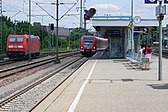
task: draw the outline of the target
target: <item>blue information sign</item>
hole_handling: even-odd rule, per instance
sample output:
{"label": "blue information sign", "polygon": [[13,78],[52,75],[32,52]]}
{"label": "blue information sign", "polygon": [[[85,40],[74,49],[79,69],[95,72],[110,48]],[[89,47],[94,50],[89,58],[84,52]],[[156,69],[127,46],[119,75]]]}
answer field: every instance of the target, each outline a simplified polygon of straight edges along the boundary
{"label": "blue information sign", "polygon": [[168,4],[168,0],[164,0],[164,3],[167,4]]}
{"label": "blue information sign", "polygon": [[115,37],[120,37],[120,30],[106,30],[106,35],[107,35]]}
{"label": "blue information sign", "polygon": [[[157,1],[159,0],[145,0],[145,4],[157,4]],[[164,0],[166,1],[168,0]]]}

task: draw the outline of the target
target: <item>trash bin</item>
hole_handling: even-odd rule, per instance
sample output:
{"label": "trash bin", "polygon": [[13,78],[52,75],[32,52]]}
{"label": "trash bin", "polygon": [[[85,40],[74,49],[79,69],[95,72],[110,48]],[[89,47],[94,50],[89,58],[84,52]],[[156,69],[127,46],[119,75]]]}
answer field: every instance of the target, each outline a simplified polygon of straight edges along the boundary
{"label": "trash bin", "polygon": [[143,59],[142,57],[142,67],[141,65],[142,70],[149,70],[150,69],[150,65],[149,58],[144,57]]}

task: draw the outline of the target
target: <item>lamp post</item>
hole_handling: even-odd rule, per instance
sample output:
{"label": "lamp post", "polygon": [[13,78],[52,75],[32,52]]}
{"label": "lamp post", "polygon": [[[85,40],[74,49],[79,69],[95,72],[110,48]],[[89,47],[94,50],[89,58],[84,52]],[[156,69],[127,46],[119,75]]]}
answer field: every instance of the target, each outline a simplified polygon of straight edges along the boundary
{"label": "lamp post", "polygon": [[2,40],[2,15],[3,17],[2,12],[3,12],[2,9],[2,0],[0,0],[0,54],[3,52],[3,48],[2,43],[3,45]]}
{"label": "lamp post", "polygon": [[18,21],[16,20],[14,20],[14,33],[17,34],[17,30],[16,25]]}
{"label": "lamp post", "polygon": [[[163,14],[160,14],[158,18],[159,20],[159,68],[158,75],[159,73],[158,80],[162,80],[162,20]],[[162,4],[162,0],[159,0],[159,7],[161,11]]]}
{"label": "lamp post", "polygon": [[58,37],[59,39],[58,34],[58,21],[59,21],[58,17],[59,13],[58,8],[59,10],[59,5],[58,0],[56,0],[56,58],[55,63],[59,63],[60,61],[58,57]]}
{"label": "lamp post", "polygon": [[83,9],[82,4],[82,0],[80,0],[80,27],[82,28],[83,23],[82,18],[82,7]]}
{"label": "lamp post", "polygon": [[[57,13],[55,15],[57,16],[55,18],[51,15],[52,18],[54,18],[54,20],[56,20],[56,60],[55,60],[55,63],[59,63],[60,61],[58,57],[58,38],[60,37],[58,36],[58,23],[60,19],[63,18],[75,6],[76,3],[75,4],[73,3],[74,5],[59,19],[58,16],[59,16],[59,4],[63,5],[62,4],[65,4],[65,3],[59,3],[58,0],[56,0],[56,2],[55,3],[51,3],[52,5],[56,5],[55,12]],[[69,4],[71,4],[70,2]],[[48,12],[47,12],[49,14]],[[46,12],[46,11],[45,12]],[[55,19],[56,18],[56,19]]]}
{"label": "lamp post", "polygon": [[134,49],[133,51],[134,47],[134,43],[133,45],[134,41],[134,34],[133,36],[134,32],[133,19],[133,0],[131,0],[131,20],[132,24],[131,29],[131,56],[133,56]]}
{"label": "lamp post", "polygon": [[29,0],[29,33],[28,46],[28,50],[29,60],[27,61],[31,61],[31,52],[30,45],[31,31],[31,0]]}
{"label": "lamp post", "polygon": [[68,37],[68,50],[70,50],[70,30],[69,28]]}

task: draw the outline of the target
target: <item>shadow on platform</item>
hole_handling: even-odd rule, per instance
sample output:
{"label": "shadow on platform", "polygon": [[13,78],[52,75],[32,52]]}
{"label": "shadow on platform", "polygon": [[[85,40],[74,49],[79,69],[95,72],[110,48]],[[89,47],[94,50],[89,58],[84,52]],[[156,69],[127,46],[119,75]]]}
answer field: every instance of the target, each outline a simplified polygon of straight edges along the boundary
{"label": "shadow on platform", "polygon": [[153,88],[154,89],[168,89],[168,83],[164,83],[166,84],[151,84],[147,86],[149,86]]}
{"label": "shadow on platform", "polygon": [[120,58],[114,57],[116,58],[110,58],[109,53],[109,51],[105,50],[101,51],[97,51],[95,55],[93,55],[91,59],[122,59],[120,60],[125,59],[127,58],[122,58],[118,57]]}

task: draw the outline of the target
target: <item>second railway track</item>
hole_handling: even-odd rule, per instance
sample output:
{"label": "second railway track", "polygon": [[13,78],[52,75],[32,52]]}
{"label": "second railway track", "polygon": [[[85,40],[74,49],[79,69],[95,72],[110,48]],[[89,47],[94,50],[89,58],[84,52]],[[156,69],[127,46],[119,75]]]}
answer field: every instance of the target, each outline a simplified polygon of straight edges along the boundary
{"label": "second railway track", "polygon": [[[75,72],[84,62],[88,60],[87,58],[84,58],[77,56],[73,58],[67,63],[63,65],[63,66],[49,74],[37,80],[18,91],[17,91],[13,94],[9,96],[5,97],[0,100],[0,111],[25,111],[27,112],[31,110],[47,96],[64,82],[67,78],[71,76],[73,72]],[[67,71],[66,70],[70,70],[71,68],[71,72]],[[61,73],[62,70],[65,70],[65,71]],[[67,74],[64,74],[65,73]]]}
{"label": "second railway track", "polygon": [[[50,63],[54,61],[55,61],[56,58],[55,57],[51,57],[49,58],[36,61],[23,64],[16,66],[11,67],[4,69],[0,70],[0,79],[8,77],[17,73],[20,72],[31,69],[37,67]],[[62,54],[60,55],[60,59],[64,58],[68,56],[74,55],[74,53],[65,53],[67,54]]]}

